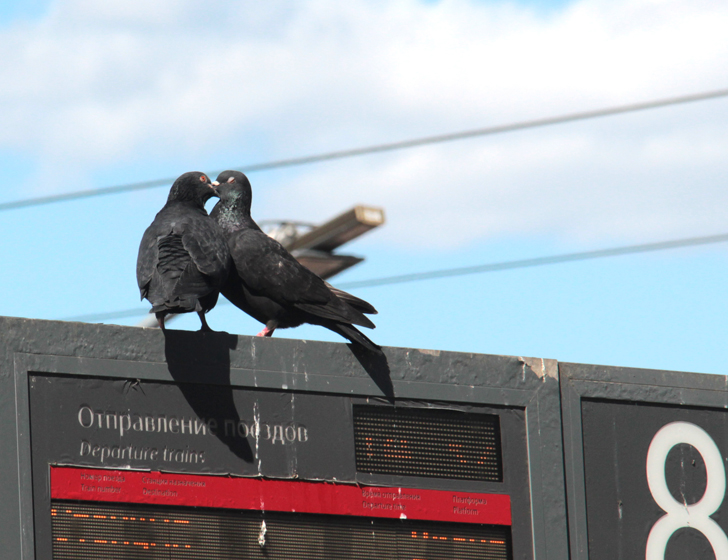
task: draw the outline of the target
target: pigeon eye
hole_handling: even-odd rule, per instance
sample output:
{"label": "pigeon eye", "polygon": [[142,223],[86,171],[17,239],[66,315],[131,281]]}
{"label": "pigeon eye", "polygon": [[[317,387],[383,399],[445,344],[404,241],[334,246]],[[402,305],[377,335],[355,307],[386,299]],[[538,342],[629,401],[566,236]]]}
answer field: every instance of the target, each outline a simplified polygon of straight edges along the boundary
{"label": "pigeon eye", "polygon": [[235,178],[234,177],[230,177],[227,181],[227,183],[231,183],[235,182]]}
{"label": "pigeon eye", "polygon": [[204,183],[208,181],[207,180],[206,176],[202,175],[200,177],[200,181]]}

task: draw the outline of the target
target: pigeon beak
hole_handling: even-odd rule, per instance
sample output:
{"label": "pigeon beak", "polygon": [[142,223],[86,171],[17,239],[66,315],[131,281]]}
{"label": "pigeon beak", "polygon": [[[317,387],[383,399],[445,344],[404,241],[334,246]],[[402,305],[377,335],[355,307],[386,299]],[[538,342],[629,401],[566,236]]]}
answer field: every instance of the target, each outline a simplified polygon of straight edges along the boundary
{"label": "pigeon beak", "polygon": [[218,182],[214,182],[209,185],[214,194],[214,196],[220,197],[218,189],[215,187],[220,185],[219,184]]}
{"label": "pigeon beak", "polygon": [[219,182],[218,181],[214,181],[211,183],[213,187],[215,187],[219,186]]}

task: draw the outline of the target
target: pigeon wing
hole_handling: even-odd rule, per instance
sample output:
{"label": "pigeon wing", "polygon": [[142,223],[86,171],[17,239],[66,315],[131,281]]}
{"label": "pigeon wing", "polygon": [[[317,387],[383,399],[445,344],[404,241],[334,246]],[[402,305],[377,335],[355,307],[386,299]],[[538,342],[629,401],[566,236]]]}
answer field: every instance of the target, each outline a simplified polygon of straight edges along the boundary
{"label": "pigeon wing", "polygon": [[269,298],[282,305],[294,305],[300,303],[326,304],[331,297],[330,293],[323,280],[302,265],[281,245],[262,232],[251,229],[237,231],[231,239],[231,252],[239,276],[248,289],[255,293]]}
{"label": "pigeon wing", "polygon": [[137,280],[140,293],[142,299],[147,297],[151,280],[158,261],[157,234],[158,235],[157,229],[154,224],[147,228],[143,236],[139,247],[136,272]]}
{"label": "pigeon wing", "polygon": [[367,317],[357,310],[352,307],[345,304],[333,296],[331,301],[326,305],[302,303],[295,304],[295,307],[301,310],[323,318],[346,324],[349,323],[370,328],[375,328],[375,325]]}
{"label": "pigeon wing", "polygon": [[266,297],[283,306],[292,306],[300,310],[322,318],[373,328],[374,324],[358,310],[339,299],[326,282],[307,268],[302,265],[279,243],[262,232],[250,229],[238,232],[235,236],[232,247],[232,254],[238,274],[243,282],[252,292]]}
{"label": "pigeon wing", "polygon": [[227,244],[219,227],[206,216],[203,220],[196,220],[186,226],[181,236],[182,245],[192,260],[197,269],[212,280],[212,284],[219,288],[225,280],[229,271],[230,255]]}

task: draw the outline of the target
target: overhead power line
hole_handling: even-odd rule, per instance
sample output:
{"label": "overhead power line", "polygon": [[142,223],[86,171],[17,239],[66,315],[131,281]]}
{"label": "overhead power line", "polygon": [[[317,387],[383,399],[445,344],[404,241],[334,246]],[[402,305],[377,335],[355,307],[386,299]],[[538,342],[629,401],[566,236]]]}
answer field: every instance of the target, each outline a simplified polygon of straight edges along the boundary
{"label": "overhead power line", "polygon": [[[503,133],[633,112],[719,98],[728,97],[728,88],[695,94],[674,97],[569,114],[464,131],[424,137],[413,139],[293,158],[277,160],[239,167],[238,170],[248,173],[309,164],[377,153],[385,152]],[[59,202],[154,188],[172,184],[174,177],[95,189],[85,190],[0,203],[0,211],[10,210]],[[217,175],[221,170],[211,175]]]}
{"label": "overhead power line", "polygon": [[[385,277],[366,280],[338,283],[337,288],[346,289],[372,287],[440,278],[454,277],[474,274],[565,263],[579,261],[680,248],[686,247],[728,242],[728,233],[709,236],[695,237],[659,242],[617,247],[583,252],[579,252],[486,264],[474,266],[443,269],[425,272]],[[62,320],[75,321],[96,321],[144,315],[148,312],[148,308],[136,308],[104,313],[90,314],[68,317]],[[226,301],[220,301],[219,305],[230,304]]]}
{"label": "overhead power line", "polygon": [[718,243],[728,241],[728,234],[721,234],[712,236],[691,238],[589,251],[488,264],[393,276],[338,284],[337,287],[346,289],[378,286],[439,278],[461,276],[465,275],[563,263],[632,254],[664,250],[692,246]]}

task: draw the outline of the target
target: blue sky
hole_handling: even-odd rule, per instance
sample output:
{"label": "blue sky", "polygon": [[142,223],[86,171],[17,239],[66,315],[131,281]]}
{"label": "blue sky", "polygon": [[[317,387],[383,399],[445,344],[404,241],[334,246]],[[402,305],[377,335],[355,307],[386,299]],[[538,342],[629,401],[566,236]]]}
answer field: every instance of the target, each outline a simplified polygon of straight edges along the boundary
{"label": "blue sky", "polygon": [[[0,202],[221,168],[727,87],[728,9],[722,2],[661,1],[477,2],[463,0],[339,3],[323,0],[302,4],[231,2],[158,2],[152,8],[141,2],[69,0],[61,2],[5,2],[0,9],[0,46],[4,60],[0,93],[0,166],[6,179]],[[367,258],[365,262],[335,279],[337,283],[397,274],[727,232],[728,100],[717,100],[641,113],[252,175],[255,217],[323,221],[359,202],[386,208],[388,225],[341,249]],[[355,290],[380,310],[371,338],[384,345],[545,357],[568,361],[726,374],[721,358],[726,341],[728,246],[713,246]],[[54,319],[140,307],[133,271],[140,237],[166,199],[165,188],[0,213],[3,315]],[[261,326],[231,306],[220,305],[207,316],[212,328],[253,335]],[[321,328],[301,327],[275,336],[339,341],[337,336]],[[176,328],[198,329],[197,317],[176,320]],[[133,326],[139,317],[115,321]]]}
{"label": "blue sky", "polygon": [[44,0],[8,0],[0,5],[0,25],[5,26],[22,19],[31,20],[36,20],[42,17],[46,12],[51,4],[51,2]]}

